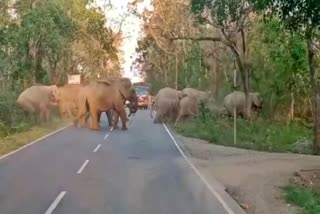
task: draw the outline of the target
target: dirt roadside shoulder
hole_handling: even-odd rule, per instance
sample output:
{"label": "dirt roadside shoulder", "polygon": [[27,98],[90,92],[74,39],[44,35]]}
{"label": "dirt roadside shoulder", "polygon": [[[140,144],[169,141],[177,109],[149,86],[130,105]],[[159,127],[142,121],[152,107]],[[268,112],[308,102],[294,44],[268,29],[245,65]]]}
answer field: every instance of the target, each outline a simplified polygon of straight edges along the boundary
{"label": "dirt roadside shoulder", "polygon": [[301,169],[313,169],[319,167],[320,157],[295,154],[290,154],[268,153],[222,146],[210,144],[203,140],[188,138],[175,134],[175,136],[188,156],[198,169],[206,178],[209,182],[214,183],[217,181],[223,184],[230,195],[241,205],[246,208],[247,213],[268,214],[294,214],[300,212],[297,208],[285,202],[283,198],[283,192],[281,188],[289,184],[289,180],[295,172]]}

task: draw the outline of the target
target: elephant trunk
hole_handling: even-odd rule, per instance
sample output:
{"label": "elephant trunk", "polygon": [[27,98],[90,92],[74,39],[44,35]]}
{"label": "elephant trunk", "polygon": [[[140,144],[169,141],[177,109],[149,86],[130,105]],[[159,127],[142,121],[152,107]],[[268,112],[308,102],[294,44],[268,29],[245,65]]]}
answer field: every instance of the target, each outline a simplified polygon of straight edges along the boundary
{"label": "elephant trunk", "polygon": [[137,112],[138,108],[138,103],[135,101],[131,101],[129,105],[130,112],[128,116],[129,117],[133,114],[135,114]]}

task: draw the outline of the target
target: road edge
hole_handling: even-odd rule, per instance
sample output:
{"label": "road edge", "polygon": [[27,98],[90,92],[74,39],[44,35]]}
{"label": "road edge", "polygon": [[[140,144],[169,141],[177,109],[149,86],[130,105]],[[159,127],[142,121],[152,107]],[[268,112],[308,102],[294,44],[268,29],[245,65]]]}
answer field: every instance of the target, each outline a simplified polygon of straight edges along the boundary
{"label": "road edge", "polygon": [[190,158],[191,156],[187,150],[184,147],[183,143],[182,143],[173,135],[176,135],[174,131],[170,130],[163,122],[162,124],[163,126],[179,151],[186,161],[197,175],[198,175],[201,181],[205,184],[212,194],[219,202],[227,212],[229,214],[245,214],[245,212],[235,200],[226,192],[223,184],[219,182],[215,179],[210,179],[213,181],[209,182],[208,181],[204,175],[200,172]]}
{"label": "road edge", "polygon": [[62,131],[71,126],[73,124],[69,124],[64,126],[63,127],[51,132],[50,133],[43,136],[21,147],[17,148],[17,149],[10,152],[1,156],[0,157],[0,161],[11,156],[20,151],[38,142],[39,142],[44,139],[60,132],[61,131]]}

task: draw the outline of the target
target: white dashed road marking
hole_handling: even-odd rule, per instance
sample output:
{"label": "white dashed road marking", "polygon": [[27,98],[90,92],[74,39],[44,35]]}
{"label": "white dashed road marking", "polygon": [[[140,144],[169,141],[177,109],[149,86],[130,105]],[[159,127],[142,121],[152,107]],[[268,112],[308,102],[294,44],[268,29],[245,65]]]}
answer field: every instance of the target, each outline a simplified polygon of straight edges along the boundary
{"label": "white dashed road marking", "polygon": [[96,148],[95,148],[93,152],[96,153],[99,149],[101,146],[101,144],[98,144]]}
{"label": "white dashed road marking", "polygon": [[82,172],[89,162],[89,160],[86,160],[77,172],[77,174],[81,174]]}
{"label": "white dashed road marking", "polygon": [[104,139],[105,141],[113,130],[113,127],[111,127],[109,132],[105,135]]}
{"label": "white dashed road marking", "polygon": [[57,197],[47,210],[45,213],[46,214],[51,214],[63,198],[65,196],[66,192],[67,191],[62,191]]}

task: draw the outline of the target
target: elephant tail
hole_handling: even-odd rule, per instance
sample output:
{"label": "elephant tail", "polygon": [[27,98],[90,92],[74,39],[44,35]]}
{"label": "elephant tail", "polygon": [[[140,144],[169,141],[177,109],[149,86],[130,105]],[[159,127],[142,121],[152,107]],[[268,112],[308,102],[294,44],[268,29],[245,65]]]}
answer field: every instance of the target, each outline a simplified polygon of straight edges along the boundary
{"label": "elephant tail", "polygon": [[74,120],[75,121],[77,121],[86,116],[87,112],[89,112],[90,108],[90,107],[87,97],[86,97],[82,99],[79,99],[78,102],[78,114]]}

